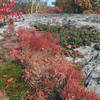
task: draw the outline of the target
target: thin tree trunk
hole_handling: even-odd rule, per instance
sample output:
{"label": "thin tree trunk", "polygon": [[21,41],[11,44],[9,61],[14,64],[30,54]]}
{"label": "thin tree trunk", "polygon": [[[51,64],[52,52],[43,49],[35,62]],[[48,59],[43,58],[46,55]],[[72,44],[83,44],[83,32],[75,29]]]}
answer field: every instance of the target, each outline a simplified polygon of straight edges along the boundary
{"label": "thin tree trunk", "polygon": [[38,13],[38,11],[40,4],[39,6],[40,0],[36,0],[36,13]]}
{"label": "thin tree trunk", "polygon": [[36,7],[36,13],[38,13],[39,6],[39,2],[37,2]]}
{"label": "thin tree trunk", "polygon": [[34,0],[32,0],[31,12],[32,15],[33,12],[33,6]]}

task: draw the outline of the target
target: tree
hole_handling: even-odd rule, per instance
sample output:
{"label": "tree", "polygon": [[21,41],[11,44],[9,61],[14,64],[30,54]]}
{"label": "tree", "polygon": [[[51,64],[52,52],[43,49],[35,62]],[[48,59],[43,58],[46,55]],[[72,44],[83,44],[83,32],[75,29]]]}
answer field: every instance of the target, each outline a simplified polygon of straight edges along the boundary
{"label": "tree", "polygon": [[[37,13],[38,12],[39,4],[40,4],[40,0],[28,0],[28,4],[29,4],[29,9],[28,9],[29,11],[27,11],[33,13],[33,12],[36,12]],[[30,11],[31,10],[31,11]]]}
{"label": "tree", "polygon": [[47,2],[46,2],[39,0],[29,0],[28,5],[29,6],[28,9],[27,13],[44,13],[46,9],[47,5]]}
{"label": "tree", "polygon": [[91,9],[95,7],[95,2],[99,1],[97,0],[56,0],[55,5],[56,6],[60,8],[62,8],[64,13],[81,13],[85,10]]}
{"label": "tree", "polygon": [[31,11],[32,14],[33,12],[33,6],[35,1],[33,0],[32,0]]}
{"label": "tree", "polygon": [[56,6],[62,9],[64,13],[76,13],[77,11],[78,9],[79,11],[79,5],[75,3],[75,0],[56,0],[55,5]]}

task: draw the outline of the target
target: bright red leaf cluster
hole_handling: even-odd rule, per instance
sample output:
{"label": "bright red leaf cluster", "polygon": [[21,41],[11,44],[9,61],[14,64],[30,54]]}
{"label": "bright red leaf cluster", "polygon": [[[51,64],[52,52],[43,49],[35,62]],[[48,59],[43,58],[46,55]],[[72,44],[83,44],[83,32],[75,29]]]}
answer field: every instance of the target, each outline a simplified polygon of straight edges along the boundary
{"label": "bright red leaf cluster", "polygon": [[[22,15],[22,12],[14,12],[13,8],[15,7],[15,0],[1,0],[0,3],[0,19],[3,19],[3,23],[9,22],[7,23],[11,24],[15,23],[13,22],[15,21],[19,18],[22,17],[24,19]],[[12,18],[15,16],[17,18]],[[8,17],[11,16],[10,18]]]}

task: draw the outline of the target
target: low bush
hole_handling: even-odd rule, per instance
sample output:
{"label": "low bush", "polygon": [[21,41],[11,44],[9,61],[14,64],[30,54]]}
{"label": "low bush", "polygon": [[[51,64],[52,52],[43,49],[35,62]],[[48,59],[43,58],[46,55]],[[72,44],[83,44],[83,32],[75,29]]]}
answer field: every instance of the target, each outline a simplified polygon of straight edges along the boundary
{"label": "low bush", "polygon": [[[53,26],[41,24],[37,25],[36,24],[36,29],[39,31],[43,31],[50,32],[53,36],[58,38],[60,46],[61,45],[64,49],[65,47],[64,53],[65,51],[66,56],[68,53],[69,52],[65,50],[71,50],[72,50],[78,47],[83,46],[88,46],[92,43],[91,42],[97,43],[95,42],[100,42],[100,32],[97,32],[95,29],[95,27],[84,26],[80,28],[72,27],[74,26],[65,27],[57,26]],[[73,51],[73,54],[75,54],[75,51]]]}

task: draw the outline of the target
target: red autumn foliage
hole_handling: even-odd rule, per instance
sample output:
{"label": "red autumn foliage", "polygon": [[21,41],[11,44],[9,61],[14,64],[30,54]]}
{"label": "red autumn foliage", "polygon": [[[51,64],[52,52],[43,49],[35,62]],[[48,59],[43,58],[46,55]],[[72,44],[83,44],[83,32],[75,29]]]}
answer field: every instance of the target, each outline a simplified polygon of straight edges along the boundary
{"label": "red autumn foliage", "polygon": [[36,88],[36,92],[38,93],[39,92],[39,88]]}
{"label": "red autumn foliage", "polygon": [[17,50],[12,50],[11,53],[12,56],[17,58],[19,53]]}
{"label": "red autumn foliage", "polygon": [[11,78],[7,80],[8,83],[14,80],[14,78]]}
{"label": "red autumn foliage", "polygon": [[[14,12],[15,2],[15,0],[0,0],[0,19],[3,19],[3,24],[7,23],[6,22],[10,24],[11,24],[15,23],[13,22],[17,20],[16,19],[20,18],[23,18],[24,19],[22,15],[22,12],[16,12],[18,13]],[[16,17],[16,18],[15,20],[15,18],[12,17]]]}
{"label": "red autumn foliage", "polygon": [[79,55],[80,55],[80,53],[77,49],[76,54]]}
{"label": "red autumn foliage", "polygon": [[12,85],[8,84],[6,85],[6,89],[10,87]]}
{"label": "red autumn foliage", "polygon": [[72,45],[68,45],[68,48],[71,49],[72,47]]}
{"label": "red autumn foliage", "polygon": [[8,76],[6,75],[2,75],[3,78],[6,78]]}
{"label": "red autumn foliage", "polygon": [[[25,71],[23,75],[24,81],[31,85],[32,90],[28,90],[28,94],[31,99],[30,100],[34,99],[35,96],[36,100],[44,100],[48,99],[49,95],[53,95],[51,92],[54,87],[56,86],[55,91],[58,91],[60,95],[60,97],[64,100],[99,100],[95,94],[96,93],[90,92],[89,92],[85,87],[80,85],[80,83],[84,82],[82,81],[83,77],[80,71],[79,71],[74,68],[77,64],[78,67],[80,65],[77,63],[66,61],[63,58],[60,53],[63,49],[58,44],[58,42],[55,38],[54,39],[50,33],[38,33],[34,30],[32,30],[20,29],[18,32],[17,41],[16,45],[19,47],[16,49],[16,52],[18,52],[17,59],[21,59],[19,60],[26,65]],[[17,54],[15,53],[14,53],[15,55]]]}

